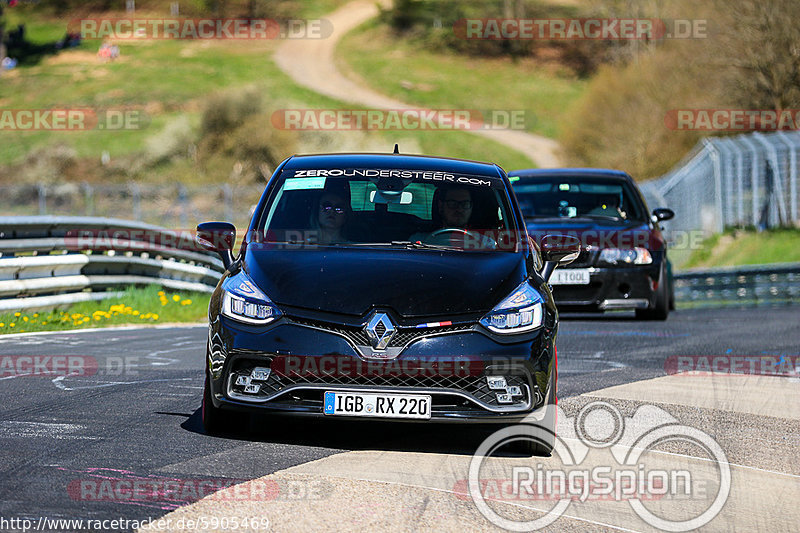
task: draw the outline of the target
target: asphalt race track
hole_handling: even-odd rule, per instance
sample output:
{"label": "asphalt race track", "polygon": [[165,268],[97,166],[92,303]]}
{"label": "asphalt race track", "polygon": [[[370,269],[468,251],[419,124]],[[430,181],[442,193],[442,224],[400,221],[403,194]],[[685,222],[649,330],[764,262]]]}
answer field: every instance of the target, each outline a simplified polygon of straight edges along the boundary
{"label": "asphalt race track", "polygon": [[[346,530],[361,526],[386,530],[489,530],[497,528],[475,511],[472,502],[447,490],[465,474],[437,481],[445,464],[455,473],[490,432],[463,426],[423,426],[403,424],[253,419],[248,436],[211,437],[204,434],[199,420],[206,331],[204,326],[100,330],[0,337],[0,360],[5,364],[0,375],[0,463],[2,471],[0,518],[155,519],[182,507],[174,516],[205,512],[227,512],[238,505],[254,504],[211,497],[194,505],[213,483],[225,486],[267,476],[279,494],[272,507],[259,500],[256,510],[269,516],[271,531]],[[665,322],[639,322],[626,314],[563,316],[559,337],[559,405],[572,415],[593,399],[602,398],[628,414],[636,405],[652,404],[667,410],[673,417],[714,437],[734,467],[731,495],[723,511],[705,530],[728,530],[734,523],[746,529],[791,530],[798,519],[800,495],[800,414],[797,369],[784,376],[726,376],[714,382],[667,375],[665,369],[676,356],[760,356],[796,359],[800,350],[799,308],[678,310]],[[554,530],[655,530],[630,512],[612,512],[596,504],[568,512],[550,527]],[[17,375],[8,369],[20,356],[58,356],[89,369],[88,375]],[[136,481],[158,487],[172,481],[182,488],[146,494],[124,489]],[[755,482],[767,504],[751,507],[743,487]],[[770,504],[786,503],[786,516],[778,517]],[[394,501],[394,513],[373,510]]]}

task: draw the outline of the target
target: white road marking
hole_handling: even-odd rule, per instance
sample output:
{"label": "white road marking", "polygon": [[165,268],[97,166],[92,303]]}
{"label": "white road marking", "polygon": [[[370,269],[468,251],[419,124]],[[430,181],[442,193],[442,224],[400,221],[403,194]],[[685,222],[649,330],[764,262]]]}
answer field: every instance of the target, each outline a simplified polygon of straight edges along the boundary
{"label": "white road marking", "polygon": [[74,424],[33,422],[27,421],[2,421],[0,424],[0,438],[15,438],[19,437],[28,438],[52,438],[62,440],[100,440],[102,437],[87,436],[74,433],[87,429],[86,426]]}

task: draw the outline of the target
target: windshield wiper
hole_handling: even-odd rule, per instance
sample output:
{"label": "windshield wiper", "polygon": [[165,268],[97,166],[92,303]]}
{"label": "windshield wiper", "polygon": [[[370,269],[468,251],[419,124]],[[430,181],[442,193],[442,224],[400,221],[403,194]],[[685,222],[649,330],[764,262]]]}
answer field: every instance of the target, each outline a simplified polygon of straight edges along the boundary
{"label": "windshield wiper", "polygon": [[395,246],[404,246],[408,248],[417,249],[426,249],[449,250],[462,250],[459,248],[451,246],[425,243],[418,241],[391,241],[390,245]]}

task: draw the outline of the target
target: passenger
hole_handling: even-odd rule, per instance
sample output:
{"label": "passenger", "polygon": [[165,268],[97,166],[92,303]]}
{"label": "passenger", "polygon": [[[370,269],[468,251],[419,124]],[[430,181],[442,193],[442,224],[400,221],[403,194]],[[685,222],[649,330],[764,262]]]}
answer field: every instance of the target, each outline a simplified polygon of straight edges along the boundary
{"label": "passenger", "polygon": [[350,206],[348,201],[341,195],[335,192],[324,192],[318,204],[317,212],[312,214],[312,229],[317,233],[308,237],[307,241],[316,244],[329,244],[349,242],[344,233],[344,227],[347,221],[350,211]]}

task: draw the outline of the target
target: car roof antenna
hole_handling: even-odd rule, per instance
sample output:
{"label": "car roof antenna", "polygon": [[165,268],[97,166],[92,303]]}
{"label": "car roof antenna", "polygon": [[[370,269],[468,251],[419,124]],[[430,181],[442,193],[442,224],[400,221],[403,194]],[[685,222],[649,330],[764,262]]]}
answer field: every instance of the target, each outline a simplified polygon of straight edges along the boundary
{"label": "car roof antenna", "polygon": [[394,146],[393,154],[399,154],[399,145],[396,143]]}

